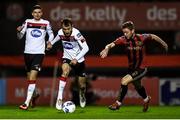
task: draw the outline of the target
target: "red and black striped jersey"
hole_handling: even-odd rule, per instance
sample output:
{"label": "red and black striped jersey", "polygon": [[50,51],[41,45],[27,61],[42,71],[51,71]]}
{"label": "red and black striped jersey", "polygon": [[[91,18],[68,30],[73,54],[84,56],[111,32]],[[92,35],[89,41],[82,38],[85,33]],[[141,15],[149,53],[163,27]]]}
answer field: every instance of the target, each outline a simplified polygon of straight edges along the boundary
{"label": "red and black striped jersey", "polygon": [[143,59],[144,53],[144,42],[147,40],[151,40],[152,38],[150,34],[136,34],[130,39],[128,39],[124,36],[119,37],[113,42],[117,45],[124,45],[126,49],[128,59],[129,69],[133,70],[138,68],[142,68]]}

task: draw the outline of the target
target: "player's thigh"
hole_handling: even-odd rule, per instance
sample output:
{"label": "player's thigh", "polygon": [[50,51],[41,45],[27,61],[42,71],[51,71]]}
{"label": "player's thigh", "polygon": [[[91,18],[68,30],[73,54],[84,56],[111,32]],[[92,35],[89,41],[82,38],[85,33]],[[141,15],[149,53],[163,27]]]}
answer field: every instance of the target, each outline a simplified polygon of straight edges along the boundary
{"label": "player's thigh", "polygon": [[65,74],[69,75],[70,70],[71,72],[71,68],[70,64],[71,60],[64,58],[62,60],[62,65],[61,66],[62,70],[62,74]]}
{"label": "player's thigh", "polygon": [[86,85],[86,77],[79,76],[78,78],[78,82],[80,86],[81,87],[85,87]]}
{"label": "player's thigh", "polygon": [[64,77],[67,77],[69,74],[71,70],[71,69],[70,65],[67,63],[63,63],[61,67],[62,69],[62,73]]}
{"label": "player's thigh", "polygon": [[38,75],[38,71],[36,70],[31,70],[29,76],[29,80],[36,80]]}
{"label": "player's thigh", "polygon": [[125,75],[121,80],[121,84],[124,85],[128,85],[131,81],[132,83],[133,79],[131,75],[129,74]]}
{"label": "player's thigh", "polygon": [[82,76],[82,78],[85,77],[86,77],[85,67],[85,63],[84,62],[80,62],[82,63],[79,63],[73,67],[74,71],[75,71],[75,75],[79,76],[81,78]]}
{"label": "player's thigh", "polygon": [[132,82],[133,86],[134,84],[135,89],[140,89],[142,87],[141,80],[142,79],[138,79],[133,81]]}
{"label": "player's thigh", "polygon": [[44,57],[44,54],[33,54],[35,55],[31,55],[33,56],[32,59],[31,70],[34,70],[39,72],[40,70],[41,72],[41,68]]}
{"label": "player's thigh", "polygon": [[131,73],[132,78],[133,76],[133,81],[132,82],[136,89],[138,89],[142,87],[141,83],[141,79],[144,77],[147,72],[147,68],[143,68],[145,69],[139,69],[135,70],[132,72]]}
{"label": "player's thigh", "polygon": [[[32,59],[32,54],[24,54],[24,59],[25,65],[25,69],[27,72],[28,73],[29,73],[31,69]],[[27,76],[28,78],[28,75]]]}
{"label": "player's thigh", "polygon": [[27,72],[26,74],[27,76],[28,81],[30,78],[30,72]]}
{"label": "player's thigh", "polygon": [[135,70],[131,72],[130,73],[131,77],[132,75],[133,81],[134,81],[138,80],[142,78],[146,75],[147,72],[147,68],[142,69],[140,68]]}

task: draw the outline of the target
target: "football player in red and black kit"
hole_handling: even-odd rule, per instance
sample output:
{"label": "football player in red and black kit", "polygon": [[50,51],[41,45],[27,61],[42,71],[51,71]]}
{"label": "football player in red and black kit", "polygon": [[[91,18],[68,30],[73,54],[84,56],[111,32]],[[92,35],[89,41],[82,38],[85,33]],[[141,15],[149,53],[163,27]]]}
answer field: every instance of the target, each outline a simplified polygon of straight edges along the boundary
{"label": "football player in red and black kit", "polygon": [[132,21],[128,21],[122,24],[122,31],[124,35],[120,37],[119,37],[114,41],[111,43],[106,45],[105,48],[100,53],[101,58],[103,58],[107,57],[109,50],[117,45],[124,45],[126,49],[127,53],[129,67],[128,65],[128,74],[123,77],[121,81],[121,85],[120,92],[118,98],[113,104],[109,106],[109,109],[114,110],[118,110],[122,104],[122,102],[127,92],[128,88],[128,84],[131,83],[135,86],[135,88],[140,96],[144,99],[143,112],[145,112],[148,110],[148,106],[151,99],[151,97],[146,94],[146,91],[144,87],[142,86],[141,81],[142,77],[147,73],[147,68],[143,66],[142,67],[144,52],[143,47],[144,49],[144,42],[148,40],[154,40],[161,44],[165,49],[166,51],[168,50],[168,46],[161,38],[156,35],[152,34],[135,34],[135,30],[134,25]]}

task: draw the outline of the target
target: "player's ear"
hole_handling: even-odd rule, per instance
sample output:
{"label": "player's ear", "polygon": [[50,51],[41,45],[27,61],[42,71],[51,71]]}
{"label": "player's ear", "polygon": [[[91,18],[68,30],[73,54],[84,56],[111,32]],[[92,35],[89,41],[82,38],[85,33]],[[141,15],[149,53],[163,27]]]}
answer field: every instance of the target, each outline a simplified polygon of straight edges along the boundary
{"label": "player's ear", "polygon": [[63,19],[59,22],[62,24],[63,23]]}
{"label": "player's ear", "polygon": [[63,22],[63,18],[60,22],[60,26],[62,27]]}
{"label": "player's ear", "polygon": [[135,29],[132,29],[132,33],[135,33]]}

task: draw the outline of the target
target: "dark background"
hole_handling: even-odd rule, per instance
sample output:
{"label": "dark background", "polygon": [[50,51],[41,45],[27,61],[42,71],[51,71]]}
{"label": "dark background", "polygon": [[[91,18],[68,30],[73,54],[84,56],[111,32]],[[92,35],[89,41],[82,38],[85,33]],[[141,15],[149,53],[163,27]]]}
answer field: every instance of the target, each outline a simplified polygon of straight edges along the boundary
{"label": "dark background", "polygon": [[[24,38],[23,40],[18,40],[16,36],[16,27],[20,25],[24,22],[24,20],[28,18],[32,18],[31,15],[31,9],[34,5],[39,3],[40,2],[49,2],[50,0],[31,1],[29,0],[24,1],[20,0],[6,0],[6,1],[0,3],[0,27],[1,25],[0,34],[1,34],[0,41],[0,56],[12,56],[23,55],[24,42]],[[165,54],[170,55],[179,55],[180,53],[180,45],[176,44],[175,39],[176,33],[180,31],[164,30],[159,31],[155,30],[150,31],[144,30],[136,30],[136,33],[152,33],[157,35],[161,37],[168,44],[169,48],[169,49],[168,53],[165,53],[162,47],[160,47],[158,43],[153,42],[149,43],[146,43],[146,51],[147,55],[161,55]],[[105,45],[111,42],[117,38],[117,37],[122,35],[122,33],[120,29],[119,30],[105,31],[85,31],[81,30],[82,34],[84,35],[87,40],[90,50],[87,55],[96,55],[98,56],[100,51],[104,48]],[[150,66],[148,75],[152,76],[150,75],[165,77],[173,76],[174,77],[178,77],[180,76],[179,71],[180,73],[180,69],[177,67],[165,68],[151,67]],[[95,72],[96,74],[103,75],[107,75],[107,71],[109,76],[120,76],[125,74],[126,68],[106,68],[108,69],[100,68],[87,68],[87,72],[90,73]],[[9,4],[13,4],[11,3],[18,3],[22,5],[24,10],[23,16],[21,18],[17,20],[13,20],[9,18],[7,13]],[[1,69],[1,76],[5,75],[6,76],[23,75],[25,73],[23,65],[22,67],[20,67],[4,66],[0,64]],[[107,0],[71,0],[65,1],[67,0],[60,0],[63,2],[110,2]],[[125,53],[124,52],[123,48],[116,48],[118,47],[114,48],[110,51],[110,55],[122,55]],[[53,68],[49,67],[48,68],[44,68],[42,72],[41,73],[42,76],[47,76],[52,75],[52,72]],[[56,43],[55,47],[56,49],[47,52],[47,56],[52,56],[56,55],[57,48],[62,48],[61,47],[61,43]],[[179,1],[177,0],[148,0],[150,1],[142,0],[138,0],[138,2],[168,2]],[[111,2],[128,2],[130,1],[124,0],[111,0]],[[133,0],[130,2],[137,2],[137,0]],[[57,31],[54,31],[55,36],[57,33]],[[13,12],[19,12],[17,11],[19,10],[15,11]],[[57,0],[52,0],[55,1],[59,1]]]}

